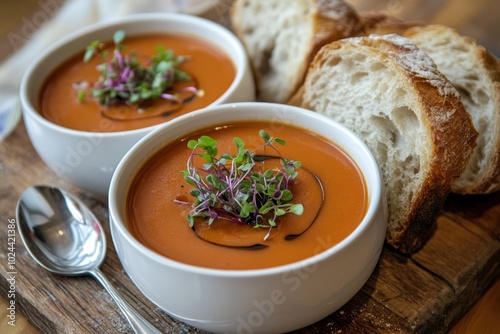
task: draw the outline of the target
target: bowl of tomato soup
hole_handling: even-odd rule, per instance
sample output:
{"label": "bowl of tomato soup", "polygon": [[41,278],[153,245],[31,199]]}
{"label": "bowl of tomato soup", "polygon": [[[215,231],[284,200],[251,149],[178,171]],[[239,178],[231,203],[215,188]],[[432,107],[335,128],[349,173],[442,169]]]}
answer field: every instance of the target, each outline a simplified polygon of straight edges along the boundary
{"label": "bowl of tomato soup", "polygon": [[65,37],[36,58],[26,71],[22,80],[20,92],[23,114],[28,134],[38,154],[55,173],[82,188],[98,195],[106,196],[111,178],[116,166],[128,149],[146,134],[159,125],[198,109],[227,102],[252,101],[255,97],[253,80],[244,48],[235,36],[223,26],[205,19],[185,14],[155,13],[134,15],[89,26]]}
{"label": "bowl of tomato soup", "polygon": [[112,179],[108,198],[111,233],[116,250],[126,272],[142,293],[171,316],[197,328],[216,333],[282,333],[305,327],[336,311],[359,291],[371,274],[379,258],[383,246],[387,217],[385,199],[378,167],[370,151],[352,132],[325,116],[297,107],[270,103],[248,102],[209,107],[178,118],[156,129],[137,143],[122,159]]}

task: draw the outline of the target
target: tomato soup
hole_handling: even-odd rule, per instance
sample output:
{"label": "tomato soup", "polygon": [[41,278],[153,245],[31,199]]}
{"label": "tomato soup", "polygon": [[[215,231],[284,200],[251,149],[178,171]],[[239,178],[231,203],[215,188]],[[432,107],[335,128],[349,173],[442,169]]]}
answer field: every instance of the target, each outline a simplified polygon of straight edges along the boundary
{"label": "tomato soup", "polygon": [[[322,252],[344,239],[359,225],[367,210],[368,196],[363,175],[348,155],[335,145],[308,131],[291,126],[280,124],[278,132],[269,128],[269,122],[245,122],[210,128],[191,135],[161,149],[140,168],[132,181],[127,194],[126,219],[129,230],[143,244],[156,252],[179,262],[209,268],[241,270],[267,268],[292,263],[312,256]],[[293,186],[293,202],[303,204],[303,212],[300,216],[291,213],[285,214],[268,239],[262,240],[262,248],[230,247],[212,243],[200,237],[190,226],[185,217],[193,206],[182,202],[195,200],[190,193],[193,187],[185,181],[180,171],[185,169],[192,151],[187,146],[188,141],[206,135],[217,140],[218,155],[235,151],[233,137],[240,137],[245,143],[245,148],[251,150],[263,143],[258,133],[262,128],[272,136],[279,137],[287,142],[284,146],[275,145],[282,157],[302,162],[302,166],[297,169],[299,173]],[[301,234],[291,239],[286,237],[297,226],[304,222],[311,222],[310,226]],[[207,229],[218,229],[217,233],[224,233],[224,229],[234,227],[234,222],[219,224],[216,220],[211,226],[205,225]]]}
{"label": "tomato soup", "polygon": [[[139,60],[149,61],[156,52],[157,45],[173,51],[177,55],[187,56],[185,61],[181,63],[179,69],[186,72],[196,80],[198,88],[204,92],[203,96],[196,97],[175,111],[145,118],[121,120],[111,119],[103,114],[103,108],[122,108],[115,111],[119,113],[124,109],[138,109],[132,106],[102,106],[95,99],[89,98],[79,101],[77,96],[78,92],[74,85],[84,82],[94,83],[99,79],[100,73],[97,68],[104,60],[97,55],[87,62],[83,61],[84,49],[80,54],[76,55],[52,72],[44,84],[40,96],[39,109],[42,116],[51,121],[64,127],[83,131],[110,132],[131,130],[156,125],[188,112],[205,107],[220,97],[231,85],[235,77],[236,69],[229,56],[212,44],[191,36],[160,34],[126,37],[122,44],[126,47],[123,53],[133,52],[137,54]],[[156,99],[149,108],[167,108],[168,100]],[[113,54],[114,42],[107,42],[105,52]],[[137,110],[124,110],[129,113]]]}

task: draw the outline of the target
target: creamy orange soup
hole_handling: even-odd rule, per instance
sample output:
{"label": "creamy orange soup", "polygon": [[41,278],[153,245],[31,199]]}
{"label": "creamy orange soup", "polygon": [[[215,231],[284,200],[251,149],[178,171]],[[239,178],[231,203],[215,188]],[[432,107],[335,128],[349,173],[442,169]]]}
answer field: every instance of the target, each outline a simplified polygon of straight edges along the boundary
{"label": "creamy orange soup", "polygon": [[[338,243],[350,234],[359,224],[366,212],[368,199],[364,178],[355,164],[341,149],[326,140],[311,133],[294,127],[283,125],[277,133],[268,128],[268,123],[237,123],[205,130],[184,138],[162,149],[143,165],[133,180],[128,192],[126,218],[128,227],[133,235],[142,243],[159,254],[180,262],[203,267],[223,269],[250,269],[267,268],[295,262],[315,255]],[[302,167],[298,169],[299,174],[293,187],[294,203],[303,203],[304,211],[302,215],[286,214],[272,233],[271,237],[261,243],[267,247],[256,249],[228,247],[210,243],[196,235],[185,218],[192,206],[179,203],[176,199],[193,201],[190,191],[194,188],[187,184],[180,172],[186,168],[186,163],[191,151],[186,145],[188,140],[197,139],[202,135],[208,135],[217,141],[220,154],[234,152],[233,137],[238,136],[244,140],[246,148],[251,149],[263,143],[258,133],[260,129],[265,129],[270,135],[285,139],[286,146],[275,145],[285,158],[302,161]],[[313,222],[307,230],[292,240],[285,239],[297,226],[305,222]],[[224,234],[226,230],[238,223],[220,224],[216,221],[209,229],[214,229],[214,233]],[[316,182],[309,177],[314,174],[320,180],[324,190],[324,202],[322,193]],[[253,233],[254,229],[247,227],[248,233]]]}
{"label": "creamy orange soup", "polygon": [[[83,131],[110,132],[130,130],[156,125],[188,112],[205,107],[221,96],[233,82],[236,72],[235,67],[228,55],[209,43],[190,36],[159,34],[142,36],[126,37],[122,44],[126,46],[126,52],[134,51],[139,55],[139,59],[149,60],[156,51],[155,47],[160,45],[173,50],[176,55],[188,55],[189,59],[182,63],[179,69],[187,72],[197,80],[199,89],[204,90],[204,95],[184,104],[180,109],[169,114],[133,120],[116,120],[105,117],[102,112],[104,107],[92,98],[86,98],[83,102],[79,102],[74,84],[86,81],[93,83],[98,80],[100,73],[95,67],[103,62],[103,58],[96,56],[87,63],[83,62],[83,51],[60,66],[50,75],[43,86],[40,97],[40,113],[49,120],[64,127]],[[167,108],[168,101],[159,99],[149,108]],[[116,112],[121,112],[123,108],[135,111],[134,107],[122,106],[111,106],[110,108],[122,108]],[[108,42],[106,51],[112,54],[114,47],[113,42]]]}

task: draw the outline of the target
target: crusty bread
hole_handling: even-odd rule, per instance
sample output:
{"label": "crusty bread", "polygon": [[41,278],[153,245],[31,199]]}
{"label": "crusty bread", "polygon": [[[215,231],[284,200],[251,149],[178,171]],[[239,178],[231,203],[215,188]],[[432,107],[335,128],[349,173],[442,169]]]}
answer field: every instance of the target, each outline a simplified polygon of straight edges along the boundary
{"label": "crusty bread", "polygon": [[405,32],[404,36],[409,38],[433,59],[437,67],[450,81],[460,93],[462,102],[472,117],[474,125],[479,134],[477,145],[464,173],[452,186],[452,192],[464,194],[482,194],[494,192],[500,190],[500,62],[483,47],[476,44],[473,39],[461,35],[453,29],[442,25],[428,25],[412,28]]}
{"label": "crusty bread", "polygon": [[379,164],[386,188],[389,213],[386,241],[403,253],[411,253],[417,250],[432,233],[436,217],[453,183],[462,173],[472,153],[477,135],[469,115],[465,110],[457,91],[437,69],[431,59],[409,40],[398,35],[391,35],[348,38],[328,44],[317,53],[310,66],[302,88],[295,97],[295,102],[300,101],[302,106],[333,118],[349,128],[362,138],[373,153]]}
{"label": "crusty bread", "polygon": [[245,46],[254,71],[256,82],[258,99],[262,101],[279,102],[286,102],[302,82],[310,60],[321,46],[335,40],[353,35],[359,28],[357,14],[353,8],[342,0],[299,0],[293,1],[271,0],[236,0],[231,10],[231,22],[233,29]]}
{"label": "crusty bread", "polygon": [[417,26],[422,26],[426,24],[421,21],[404,21],[394,17],[386,14],[382,12],[359,12],[358,16],[359,18],[361,28],[358,34],[360,36],[366,36],[372,34],[384,35],[385,34],[397,34],[402,35],[410,28]]}

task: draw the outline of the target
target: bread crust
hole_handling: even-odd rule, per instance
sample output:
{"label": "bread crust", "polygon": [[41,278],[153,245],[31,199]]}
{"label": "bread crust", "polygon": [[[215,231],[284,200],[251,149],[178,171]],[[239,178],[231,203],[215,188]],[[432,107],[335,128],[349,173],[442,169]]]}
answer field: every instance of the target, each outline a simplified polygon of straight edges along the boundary
{"label": "bread crust", "polygon": [[[263,87],[262,82],[263,78],[268,75],[275,75],[274,69],[270,68],[270,64],[259,64],[259,59],[262,55],[255,56],[255,52],[262,52],[258,50],[253,50],[246,37],[241,24],[242,20],[252,20],[252,17],[244,14],[244,7],[254,0],[236,0],[233,4],[230,14],[233,29],[235,33],[243,43],[247,50],[250,60],[256,84],[257,94],[257,100],[282,103],[287,101],[301,85],[310,62],[320,47],[330,42],[357,34],[361,28],[357,13],[351,5],[341,0],[306,0],[311,8],[312,13],[308,18],[312,27],[312,35],[307,44],[303,46],[307,51],[305,57],[298,68],[290,69],[294,74],[291,80],[283,79],[280,84],[287,87],[286,92],[282,97],[272,93],[268,94]],[[271,5],[271,1],[261,1],[262,10]],[[276,36],[267,36],[275,40]],[[276,22],[269,22],[270,25]]]}
{"label": "bread crust", "polygon": [[[428,148],[431,152],[430,164],[419,189],[414,189],[414,195],[409,207],[401,221],[391,223],[391,211],[401,210],[395,206],[389,208],[389,224],[386,237],[387,242],[395,248],[404,253],[412,253],[419,249],[431,235],[436,218],[451,188],[452,183],[461,175],[472,152],[477,135],[472,123],[470,115],[466,112],[458,94],[445,77],[436,70],[434,74],[442,81],[447,83],[446,89],[440,89],[427,78],[420,76],[418,71],[414,71],[401,61],[402,57],[412,57],[408,44],[402,45],[394,35],[381,36],[373,35],[368,37],[350,38],[328,44],[319,51],[312,62],[308,72],[308,76],[319,68],[328,58],[346,48],[369,48],[368,53],[378,53],[387,58],[389,63],[407,78],[409,86],[418,97],[421,108],[422,115],[421,119],[427,128],[432,145]],[[302,100],[301,106],[311,109],[311,103],[303,97],[294,97],[296,102]],[[307,78],[302,92],[308,91]],[[387,192],[391,191],[389,186]]]}
{"label": "bread crust", "polygon": [[391,34],[393,33],[397,34],[402,35],[409,29],[413,27],[419,26],[423,26],[426,24],[421,21],[404,21],[396,18],[392,16],[387,15],[381,12],[370,11],[368,12],[361,12],[358,14],[361,28],[359,32],[358,36],[364,36],[372,34],[380,35]]}
{"label": "bread crust", "polygon": [[[481,72],[485,74],[484,80],[489,81],[490,85],[487,93],[493,104],[494,108],[494,114],[493,119],[488,119],[489,123],[488,125],[495,134],[492,144],[492,151],[485,153],[490,160],[486,169],[476,176],[472,182],[457,182],[452,185],[452,191],[461,194],[486,194],[495,192],[500,190],[500,61],[482,46],[477,44],[475,40],[469,37],[460,35],[456,30],[442,25],[426,25],[428,26],[413,27],[404,33],[404,37],[412,38],[421,33],[431,35],[449,34],[472,49],[474,53],[474,68],[477,69],[477,73],[465,73],[464,76],[476,74]],[[471,110],[468,112],[481,112],[481,110]]]}
{"label": "bread crust", "polygon": [[[466,189],[464,193],[478,194],[486,194],[500,191],[500,135],[497,135],[494,146],[495,145],[496,149],[492,159],[490,167],[483,177],[483,181],[470,189]],[[493,90],[490,97],[494,100],[497,107],[496,111],[497,115],[497,122],[492,124],[496,129],[496,133],[500,134],[500,61],[497,59],[482,46],[478,50],[479,57],[483,60],[483,65],[488,72],[493,83]]]}

